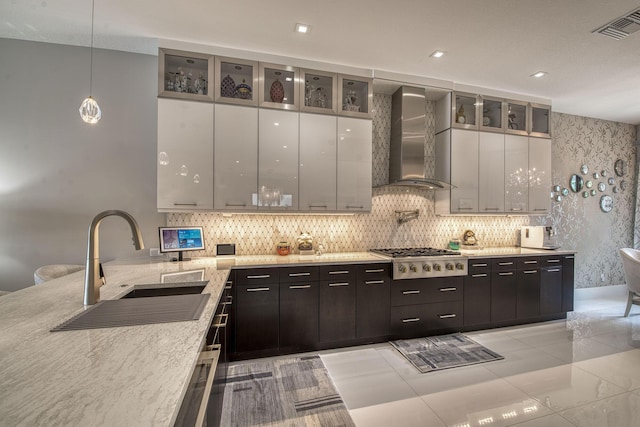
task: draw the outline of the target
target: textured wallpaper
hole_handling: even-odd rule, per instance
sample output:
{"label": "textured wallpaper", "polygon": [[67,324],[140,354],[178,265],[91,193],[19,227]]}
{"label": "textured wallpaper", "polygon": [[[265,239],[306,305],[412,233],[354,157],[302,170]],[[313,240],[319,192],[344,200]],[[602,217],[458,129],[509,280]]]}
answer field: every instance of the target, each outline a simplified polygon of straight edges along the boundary
{"label": "textured wallpaper", "polygon": [[[330,252],[363,251],[373,248],[422,246],[445,247],[451,237],[460,237],[467,228],[473,230],[483,246],[514,246],[519,243],[518,231],[523,224],[553,225],[557,229],[559,243],[565,248],[579,251],[576,261],[576,287],[589,287],[623,283],[621,266],[616,248],[633,245],[633,222],[635,158],[635,128],[629,125],[554,113],[552,119],[553,140],[553,183],[568,188],[570,174],[579,173],[581,164],[588,164],[591,173],[596,170],[605,170],[613,177],[613,163],[618,158],[624,158],[629,166],[625,179],[628,183],[627,190],[614,194],[608,183],[606,193],[614,196],[614,211],[608,214],[601,212],[598,204],[600,196],[583,199],[581,194],[571,194],[560,202],[552,202],[552,213],[543,217],[513,216],[435,217],[433,192],[419,189],[386,187],[374,188],[371,213],[350,215],[296,215],[242,214],[228,216],[217,213],[167,214],[167,225],[204,225],[206,233],[207,251],[201,255],[214,255],[216,243],[235,243],[238,254],[275,254],[275,245],[282,240],[293,243],[300,232],[308,232]],[[388,181],[391,96],[373,95],[373,186],[383,185]],[[427,175],[433,175],[434,129],[434,103],[427,102],[427,140],[425,146]],[[420,209],[419,218],[398,225],[395,210],[409,210]],[[620,179],[615,177],[618,187]]]}

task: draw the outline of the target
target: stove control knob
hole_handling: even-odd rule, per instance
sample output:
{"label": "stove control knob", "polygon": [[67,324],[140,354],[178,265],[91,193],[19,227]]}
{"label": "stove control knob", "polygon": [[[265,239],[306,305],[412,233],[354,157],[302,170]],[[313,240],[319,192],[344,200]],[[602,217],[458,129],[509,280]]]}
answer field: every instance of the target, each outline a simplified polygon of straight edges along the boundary
{"label": "stove control knob", "polygon": [[406,266],[401,264],[398,267],[399,272],[401,273],[405,273],[406,271]]}
{"label": "stove control knob", "polygon": [[441,269],[442,269],[440,264],[438,264],[434,263],[433,266],[433,270],[436,271],[441,271]]}
{"label": "stove control knob", "polygon": [[432,271],[431,270],[431,266],[428,264],[423,264],[423,271],[428,272]]}
{"label": "stove control knob", "polygon": [[454,265],[450,263],[446,263],[446,269],[451,271],[452,270],[454,269]]}
{"label": "stove control knob", "polygon": [[416,273],[414,272],[417,272],[417,268],[414,264],[410,264],[409,268],[412,272]]}
{"label": "stove control knob", "polygon": [[464,264],[462,263],[456,263],[456,269],[460,270],[464,270]]}

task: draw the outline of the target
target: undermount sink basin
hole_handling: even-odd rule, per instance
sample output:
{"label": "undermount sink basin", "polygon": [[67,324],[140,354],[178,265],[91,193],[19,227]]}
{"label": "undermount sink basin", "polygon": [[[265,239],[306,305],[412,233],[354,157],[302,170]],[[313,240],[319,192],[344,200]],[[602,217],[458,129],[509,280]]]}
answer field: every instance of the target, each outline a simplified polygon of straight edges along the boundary
{"label": "undermount sink basin", "polygon": [[119,299],[152,297],[178,295],[197,294],[201,294],[208,282],[206,281],[193,282],[173,283],[169,285],[164,284],[144,285],[137,285],[130,291]]}
{"label": "undermount sink basin", "polygon": [[152,287],[155,285],[141,285],[130,292],[120,299],[101,301],[52,329],[51,332],[90,329],[107,328],[198,320],[211,294],[200,294],[208,282],[175,283],[170,286]]}

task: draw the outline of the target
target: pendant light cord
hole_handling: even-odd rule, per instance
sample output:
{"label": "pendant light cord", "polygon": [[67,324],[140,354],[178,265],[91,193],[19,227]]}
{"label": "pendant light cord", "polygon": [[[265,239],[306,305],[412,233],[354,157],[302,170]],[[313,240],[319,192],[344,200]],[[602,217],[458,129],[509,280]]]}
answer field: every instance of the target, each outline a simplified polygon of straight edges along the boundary
{"label": "pendant light cord", "polygon": [[92,78],[93,74],[92,70],[93,62],[93,51],[94,29],[94,18],[95,0],[92,0],[92,9],[91,28],[91,32],[90,53],[90,97],[92,97]]}

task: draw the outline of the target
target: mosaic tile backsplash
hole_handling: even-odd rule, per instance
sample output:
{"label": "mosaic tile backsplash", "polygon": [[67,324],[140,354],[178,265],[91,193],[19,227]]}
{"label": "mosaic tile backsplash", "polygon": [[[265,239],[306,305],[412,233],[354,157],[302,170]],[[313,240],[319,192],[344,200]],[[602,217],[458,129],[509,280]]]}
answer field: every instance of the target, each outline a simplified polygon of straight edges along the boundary
{"label": "mosaic tile backsplash", "polygon": [[[217,243],[235,243],[237,255],[273,254],[278,241],[287,241],[293,244],[300,232],[308,232],[314,236],[314,242],[323,245],[327,252],[367,251],[371,248],[425,246],[445,248],[451,237],[460,237],[466,229],[472,229],[484,247],[513,246],[519,244],[519,230],[522,225],[553,225],[558,234],[557,241],[563,248],[577,250],[576,267],[576,287],[590,287],[624,283],[617,248],[633,245],[633,229],[635,158],[635,127],[628,125],[556,113],[552,113],[553,146],[552,151],[553,182],[568,188],[569,175],[579,172],[580,164],[588,164],[592,171],[607,170],[612,174],[614,159],[623,158],[630,167],[625,178],[629,181],[626,191],[615,194],[608,188],[606,193],[614,196],[615,209],[609,214],[601,212],[598,204],[599,196],[585,199],[579,194],[571,194],[561,202],[552,202],[552,210],[548,216],[461,216],[441,217],[434,214],[433,191],[410,188],[388,187],[373,188],[372,213],[349,215],[295,215],[251,214],[223,215],[219,213],[195,213],[167,214],[167,225],[204,225],[207,248],[200,256],[214,256]],[[373,187],[388,183],[391,96],[373,95]],[[435,138],[433,134],[435,103],[427,102],[427,140],[425,146],[427,175],[433,176],[433,157]],[[398,225],[395,210],[420,210],[419,218]]]}

